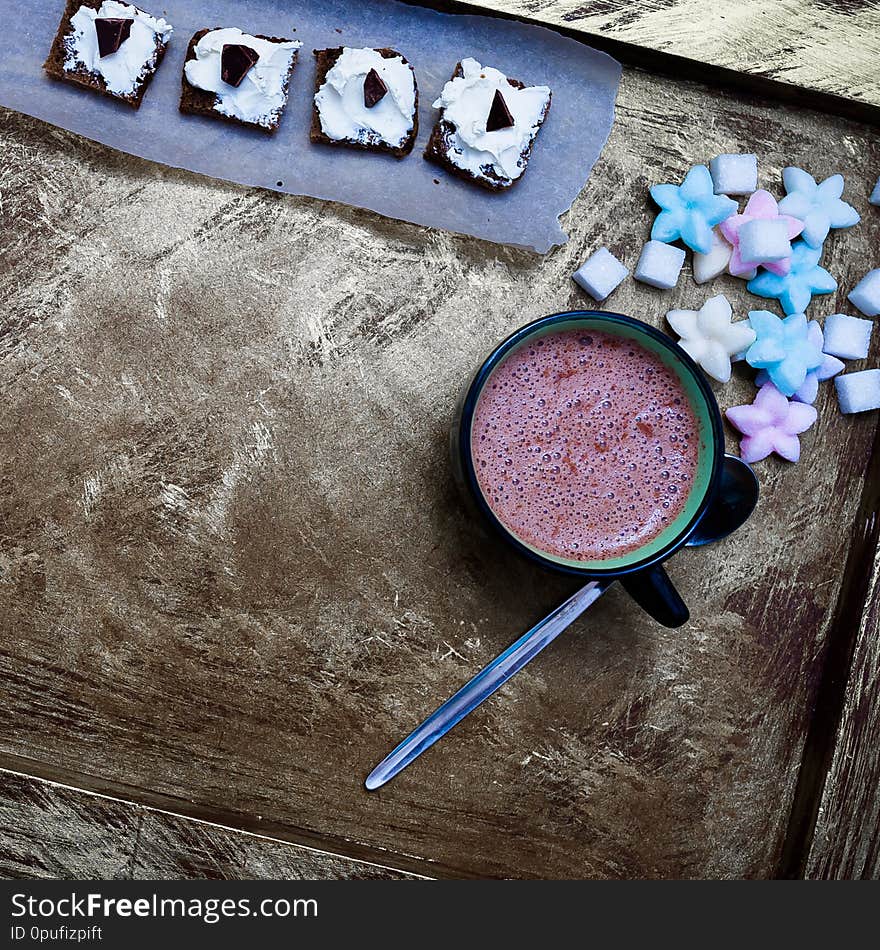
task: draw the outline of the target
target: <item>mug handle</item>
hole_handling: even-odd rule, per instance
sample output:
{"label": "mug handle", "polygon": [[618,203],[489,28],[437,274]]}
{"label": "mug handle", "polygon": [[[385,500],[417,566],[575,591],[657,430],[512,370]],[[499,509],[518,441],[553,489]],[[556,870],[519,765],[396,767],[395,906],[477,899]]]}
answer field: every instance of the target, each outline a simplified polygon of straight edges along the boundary
{"label": "mug handle", "polygon": [[641,607],[659,623],[664,626],[673,628],[681,626],[689,619],[689,611],[662,565],[658,564],[633,574],[621,577],[620,581],[626,590]]}
{"label": "mug handle", "polygon": [[724,459],[720,482],[714,498],[705,514],[686,543],[688,547],[700,546],[721,540],[740,528],[752,513],[757,503],[759,492],[758,481],[751,467],[737,457],[727,454]]}

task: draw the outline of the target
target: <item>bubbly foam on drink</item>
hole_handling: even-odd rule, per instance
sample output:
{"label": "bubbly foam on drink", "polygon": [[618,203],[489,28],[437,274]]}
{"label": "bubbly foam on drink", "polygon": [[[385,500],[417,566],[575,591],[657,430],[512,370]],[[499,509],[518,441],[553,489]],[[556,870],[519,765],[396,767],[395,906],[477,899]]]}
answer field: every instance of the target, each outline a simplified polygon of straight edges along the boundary
{"label": "bubbly foam on drink", "polygon": [[472,452],[479,486],[495,515],[517,537],[551,556],[576,561],[601,561],[625,556],[655,539],[684,509],[696,472],[700,439],[698,422],[679,378],[654,354],[634,341],[596,330],[564,330],[531,340],[501,362],[484,386],[477,403],[472,428]]}

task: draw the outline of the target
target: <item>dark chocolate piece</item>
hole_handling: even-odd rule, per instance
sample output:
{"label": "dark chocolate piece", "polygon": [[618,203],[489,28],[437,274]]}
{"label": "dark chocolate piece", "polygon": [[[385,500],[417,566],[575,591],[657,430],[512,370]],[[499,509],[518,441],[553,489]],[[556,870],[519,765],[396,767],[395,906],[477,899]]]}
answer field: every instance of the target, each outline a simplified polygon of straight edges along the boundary
{"label": "dark chocolate piece", "polygon": [[497,131],[515,126],[514,119],[500,91],[496,90],[487,120],[486,131],[491,132]]}
{"label": "dark chocolate piece", "polygon": [[364,83],[364,105],[368,110],[374,107],[388,94],[388,88],[384,81],[374,68],[367,73]]}
{"label": "dark chocolate piece", "polygon": [[123,42],[129,38],[133,22],[131,18],[96,18],[94,22],[97,35],[99,55],[102,58],[118,51]]}
{"label": "dark chocolate piece", "polygon": [[225,44],[222,49],[221,56],[221,77],[222,81],[234,87],[238,87],[249,71],[257,62],[260,55],[252,48],[242,44]]}

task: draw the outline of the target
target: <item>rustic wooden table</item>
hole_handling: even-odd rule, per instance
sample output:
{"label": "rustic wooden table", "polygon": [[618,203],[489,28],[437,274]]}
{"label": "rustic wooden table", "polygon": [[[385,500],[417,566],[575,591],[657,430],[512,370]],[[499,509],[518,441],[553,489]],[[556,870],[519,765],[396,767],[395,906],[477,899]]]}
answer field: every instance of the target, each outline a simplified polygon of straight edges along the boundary
{"label": "rustic wooden table", "polygon": [[554,26],[576,35],[632,64],[676,75],[710,80],[715,84],[761,90],[778,98],[793,99],[814,107],[819,101],[830,111],[865,117],[880,118],[880,2],[876,0],[471,0],[438,0],[434,4],[430,5],[482,10]]}
{"label": "rustic wooden table", "polygon": [[[0,868],[6,876],[89,877],[683,876],[880,875],[880,650],[877,634],[879,455],[877,414],[843,418],[827,385],[799,466],[761,462],[762,497],[756,516],[735,540],[677,556],[670,569],[695,615],[681,630],[659,629],[615,589],[550,650],[392,784],[369,796],[360,782],[391,743],[572,589],[571,581],[541,576],[489,542],[464,517],[448,473],[446,435],[457,392],[488,347],[511,330],[540,314],[588,304],[569,274],[601,242],[632,264],[652,218],[646,188],[720,152],[758,151],[763,183],[777,191],[782,166],[801,163],[821,176],[841,171],[864,223],[828,240],[827,260],[841,291],[813,302],[813,317],[847,309],[845,293],[878,258],[880,212],[866,203],[880,164],[876,127],[727,89],[625,69],[613,134],[590,181],[566,218],[572,241],[544,259],[330,204],[242,189],[139,161],[15,114],[0,112],[0,287],[4,303],[0,344],[0,672],[4,683],[0,745]],[[664,312],[723,290],[741,315],[755,302],[733,278],[699,289],[688,274],[666,295],[628,280],[610,304],[661,326]],[[571,23],[581,16],[573,3],[493,0],[492,7]],[[723,407],[750,398],[753,384],[741,372],[718,394]],[[878,102],[876,73],[859,86],[827,90]],[[848,3],[852,23],[876,25],[877,4]],[[823,71],[796,49],[794,62],[833,87],[834,61]],[[655,15],[703,8],[692,3],[649,4]],[[814,0],[816,18],[840,19]]]}

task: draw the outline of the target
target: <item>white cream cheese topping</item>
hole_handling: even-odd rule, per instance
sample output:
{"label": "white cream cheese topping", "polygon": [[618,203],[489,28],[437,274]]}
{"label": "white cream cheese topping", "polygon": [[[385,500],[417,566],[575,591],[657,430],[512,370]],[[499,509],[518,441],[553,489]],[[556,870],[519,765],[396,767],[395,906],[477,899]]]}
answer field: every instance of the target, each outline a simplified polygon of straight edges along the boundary
{"label": "white cream cheese topping", "polygon": [[[367,145],[386,144],[393,147],[401,147],[413,130],[416,91],[413,71],[402,57],[386,58],[373,49],[354,49],[345,47],[334,65],[327,73],[325,81],[315,95],[322,131],[333,140],[351,140]],[[376,70],[388,89],[387,93],[372,109],[364,105],[364,80],[372,68]]]}
{"label": "white cream cheese topping", "polygon": [[[497,69],[481,66],[475,59],[469,58],[461,62],[463,76],[448,81],[433,107],[443,110],[442,118],[453,126],[454,131],[448,154],[451,162],[479,177],[486,177],[484,169],[489,165],[501,179],[515,180],[521,176],[525,167],[522,157],[539,130],[544,112],[550,102],[551,90],[546,86],[536,86],[520,89],[510,85],[506,76]],[[513,127],[486,132],[486,124],[496,90],[500,91],[514,120]]]}
{"label": "white cream cheese topping", "polygon": [[[171,25],[162,19],[157,19],[131,5],[112,0],[104,0],[98,11],[83,5],[71,19],[72,31],[66,39],[65,71],[73,71],[83,66],[89,71],[101,76],[110,92],[123,97],[135,91],[142,81],[147,70],[153,66],[158,44],[167,42],[173,31]],[[99,18],[116,18],[133,20],[129,36],[115,53],[100,58],[95,21]]]}
{"label": "white cream cheese topping", "polygon": [[[195,58],[187,61],[184,68],[186,78],[191,85],[216,95],[214,110],[242,121],[272,127],[283,109],[286,101],[285,87],[291,63],[302,43],[297,41],[273,42],[247,34],[236,28],[224,28],[207,32],[195,46]],[[247,73],[238,87],[231,86],[221,80],[221,58],[223,46],[229,44],[240,44],[251,48],[257,52],[259,58]]]}

